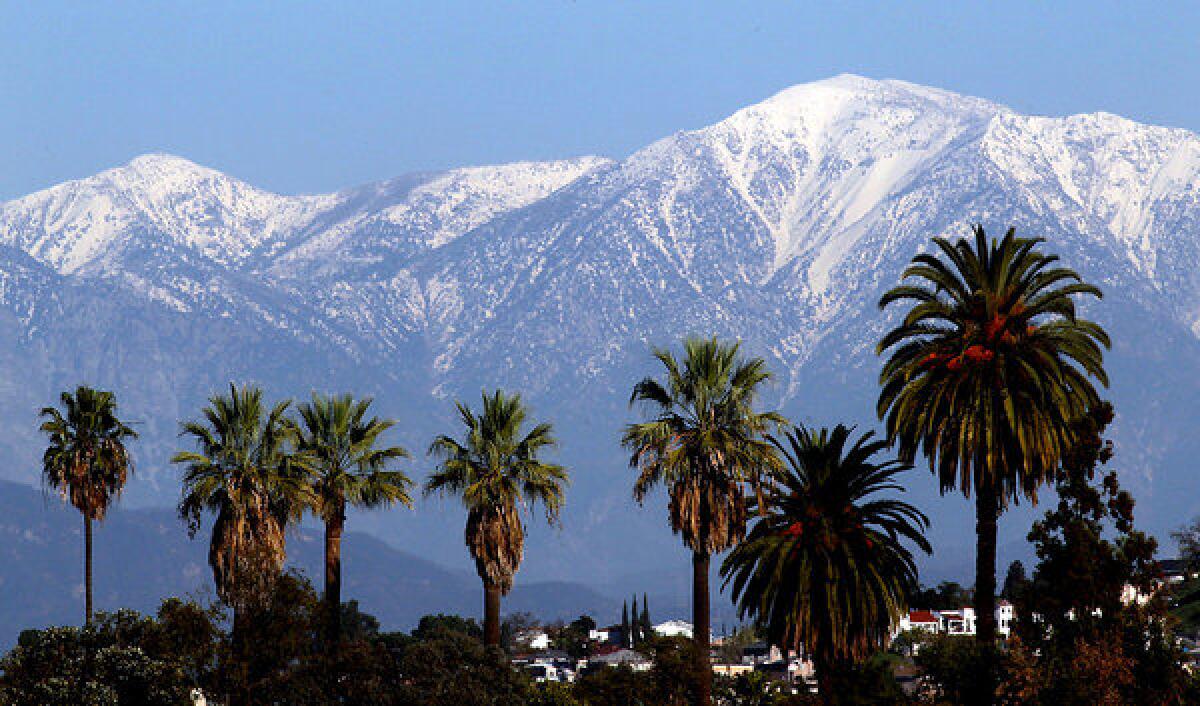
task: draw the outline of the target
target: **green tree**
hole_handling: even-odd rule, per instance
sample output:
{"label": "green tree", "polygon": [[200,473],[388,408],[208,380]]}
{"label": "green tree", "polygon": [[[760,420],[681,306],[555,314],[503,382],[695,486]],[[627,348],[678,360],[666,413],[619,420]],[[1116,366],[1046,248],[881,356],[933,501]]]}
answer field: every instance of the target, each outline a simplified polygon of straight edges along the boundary
{"label": "green tree", "polygon": [[577,699],[587,706],[646,706],[657,703],[654,699],[654,681],[647,672],[636,672],[627,665],[619,665],[612,667],[601,667],[584,673],[576,682],[575,693]]}
{"label": "green tree", "polygon": [[400,684],[396,703],[414,706],[526,706],[533,692],[528,678],[513,667],[500,648],[483,645],[479,640],[460,633],[445,632],[430,639],[412,643],[398,656],[396,669]]}
{"label": "green tree", "polygon": [[[208,557],[218,595],[233,611],[232,641],[235,660],[247,648],[244,629],[251,610],[271,592],[273,582],[280,576],[286,556],[285,530],[312,502],[306,473],[293,461],[285,415],[289,402],[281,402],[267,409],[260,388],[230,385],[229,395],[214,395],[202,413],[205,421],[184,422],[182,435],[192,437],[198,450],[178,452],[171,460],[184,466],[183,495],[178,511],[193,536],[200,530],[203,514],[214,514]],[[233,694],[234,703],[246,703],[247,693]],[[237,682],[245,687],[249,680],[244,678]]]}
{"label": "green tree", "polygon": [[648,609],[648,599],[646,593],[643,594],[642,611],[639,620],[639,626],[644,640],[648,640],[654,638],[656,634],[653,628]]}
{"label": "green tree", "polygon": [[668,350],[656,349],[653,354],[666,370],[665,381],[647,377],[634,387],[629,404],[644,403],[653,410],[654,419],[626,426],[621,443],[631,453],[630,466],[640,471],[634,486],[634,498],[641,503],[655,486],[665,486],[669,496],[670,525],[693,555],[693,618],[697,657],[703,678],[696,703],[706,706],[711,702],[711,670],[708,660],[711,633],[709,575],[711,556],[730,548],[745,536],[746,514],[744,486],[749,484],[757,491],[763,479],[780,467],[774,448],[761,437],[772,427],[786,422],[777,412],[758,412],[755,407],[763,388],[771,377],[762,358],[743,359],[739,344],[692,337],[684,341],[682,363]]}
{"label": "green tree", "polygon": [[1029,581],[1023,564],[1020,560],[1014,560],[1009,566],[999,595],[1006,600],[1013,601],[1020,595],[1027,585]]}
{"label": "green tree", "polygon": [[136,433],[118,418],[116,400],[113,393],[80,386],[73,392],[62,392],[61,397],[62,409],[47,406],[40,411],[41,422],[40,429],[50,441],[43,455],[43,481],[77,509],[83,517],[85,542],[85,621],[91,623],[93,611],[93,521],[102,521],[111,505],[119,496],[126,483],[133,464],[124,442],[137,437]]}
{"label": "green tree", "polygon": [[874,457],[887,447],[867,433],[852,441],[852,430],[840,424],[831,430],[797,429],[786,434],[785,441],[771,439],[787,463],[786,471],[765,489],[765,514],[755,523],[745,541],[732,550],[720,569],[726,586],[730,587],[741,616],[755,619],[772,643],[805,650],[813,656],[821,697],[829,702],[834,697],[833,678],[837,671],[866,658],[884,645],[907,603],[908,596],[918,585],[914,557],[906,541],[928,553],[932,550],[924,535],[929,520],[911,504],[879,494],[903,489],[895,477],[911,467],[893,460],[876,461]]}
{"label": "green tree", "polygon": [[879,303],[882,310],[893,304],[911,303],[903,319],[881,339],[876,351],[889,356],[883,366],[877,412],[885,420],[889,440],[897,443],[901,459],[909,463],[922,451],[945,492],[957,489],[975,498],[977,526],[976,584],[977,640],[990,649],[995,641],[996,536],[998,516],[1005,505],[1023,496],[1035,499],[1038,488],[1049,480],[1072,441],[1071,423],[1099,399],[1091,378],[1107,385],[1102,355],[1110,340],[1099,325],[1076,316],[1075,295],[1100,296],[1100,291],[1039,249],[1043,238],[1018,238],[1011,228],[1002,240],[988,239],[981,225],[975,227],[973,240],[933,238],[938,253],[919,253],[901,275],[905,282],[884,294]]}
{"label": "green tree", "polygon": [[561,627],[551,633],[553,648],[563,650],[576,659],[590,657],[591,647],[590,632],[596,628],[596,622],[589,616],[583,615],[567,625]]}
{"label": "green tree", "polygon": [[914,593],[910,599],[910,607],[933,610],[955,610],[972,604],[974,599],[970,590],[966,589],[958,583],[953,581],[942,581],[935,587],[923,587]]}
{"label": "green tree", "polygon": [[325,524],[325,583],[324,596],[327,621],[324,637],[327,648],[332,651],[341,640],[341,545],[345,524],[347,507],[374,508],[399,503],[411,507],[412,503],[408,490],[412,482],[405,473],[389,468],[395,461],[410,456],[402,446],[381,446],[381,436],[396,423],[392,420],[369,416],[370,398],[355,400],[349,395],[326,396],[314,393],[310,402],[298,406],[299,422],[294,428],[299,462],[310,472],[312,510]]}
{"label": "green tree", "polygon": [[499,390],[492,394],[482,393],[482,410],[478,414],[459,401],[456,408],[467,431],[461,442],[443,434],[434,440],[429,453],[440,461],[438,467],[425,483],[425,494],[451,494],[460,497],[467,510],[465,540],[483,584],[485,597],[484,638],[488,646],[500,645],[500,598],[509,592],[523,556],[524,530],[518,506],[540,504],[544,507],[547,521],[552,524],[557,522],[569,480],[565,468],[540,460],[541,453],[556,444],[551,424],[537,424],[527,432],[523,431],[528,414],[519,394],[508,395]]}
{"label": "green tree", "polygon": [[[1186,678],[1180,666],[1182,656],[1167,628],[1166,593],[1158,590],[1159,567],[1154,559],[1157,541],[1134,527],[1134,498],[1119,486],[1117,472],[1101,468],[1112,458],[1112,445],[1102,435],[1114,417],[1111,405],[1101,402],[1076,422],[1077,441],[1065,456],[1054,486],[1058,503],[1034,524],[1029,534],[1038,558],[1031,581],[1018,598],[1018,631],[1024,644],[1036,655],[1043,678],[1041,697],[1044,704],[1153,704],[1182,703]],[[1126,591],[1136,589],[1143,598],[1132,602]]]}
{"label": "green tree", "polygon": [[218,611],[173,599],[164,601],[155,619],[128,610],[96,614],[92,623],[82,627],[56,627],[22,632],[15,647],[0,661],[0,703],[16,706],[173,706],[189,702],[188,695],[194,687],[208,688],[212,682],[220,636]]}

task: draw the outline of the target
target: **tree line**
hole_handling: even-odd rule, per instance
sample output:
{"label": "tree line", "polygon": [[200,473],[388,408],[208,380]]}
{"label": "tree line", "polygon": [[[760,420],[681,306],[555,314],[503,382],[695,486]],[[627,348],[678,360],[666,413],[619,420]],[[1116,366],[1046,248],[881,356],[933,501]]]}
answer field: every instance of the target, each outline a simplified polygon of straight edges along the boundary
{"label": "tree line", "polygon": [[[1076,299],[1102,294],[1044,249],[1044,239],[1018,237],[1012,229],[997,240],[976,225],[970,238],[933,238],[931,252],[919,253],[878,303],[882,312],[901,307],[875,348],[883,363],[876,412],[884,427],[882,438],[841,424],[826,428],[800,426],[760,404],[772,374],[763,358],[747,355],[738,342],[689,336],[677,350],[654,348],[659,374],[635,383],[628,402],[644,416],[624,428],[620,441],[635,472],[632,494],[640,504],[655,487],[667,490],[669,525],[693,555],[694,704],[711,705],[709,578],[713,556],[725,554],[718,571],[744,619],[756,623],[771,643],[802,651],[813,659],[821,698],[836,699],[835,679],[884,647],[919,586],[915,552],[930,552],[927,515],[896,496],[905,489],[901,477],[922,457],[945,491],[975,499],[977,552],[974,600],[978,618],[973,702],[988,703],[996,699],[1001,659],[996,650],[996,531],[1003,509],[1057,482],[1088,429],[1082,422],[1105,406],[1096,387],[1108,385],[1102,357],[1110,342],[1106,331],[1077,312]],[[211,517],[209,561],[218,595],[231,608],[233,651],[245,650],[246,626],[284,572],[286,530],[309,513],[325,523],[324,650],[336,653],[342,638],[340,545],[348,507],[411,506],[414,481],[397,466],[410,453],[381,439],[395,421],[371,416],[371,399],[315,393],[306,404],[268,403],[258,387],[231,385],[181,428],[194,445],[171,459],[184,469],[179,514],[194,535]],[[566,469],[544,458],[557,443],[551,423],[533,421],[520,394],[485,390],[477,408],[458,401],[459,433],[437,436],[427,451],[436,464],[420,492],[460,498],[466,512],[464,539],[484,588],[484,644],[500,643],[500,604],[523,560],[525,527],[522,511],[539,506],[547,522],[557,524],[570,478]],[[91,621],[91,527],[119,495],[131,467],[126,444],[137,436],[119,417],[114,394],[81,386],[42,412],[48,443],[43,465],[45,480],[82,512],[86,529],[86,618]],[[250,694],[229,694],[232,703],[249,703]]]}

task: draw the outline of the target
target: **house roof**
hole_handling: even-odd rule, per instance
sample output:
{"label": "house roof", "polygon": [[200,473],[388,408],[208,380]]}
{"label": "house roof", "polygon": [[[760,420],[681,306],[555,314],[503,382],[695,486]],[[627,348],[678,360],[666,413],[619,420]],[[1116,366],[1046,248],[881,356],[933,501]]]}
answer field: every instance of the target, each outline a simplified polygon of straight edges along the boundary
{"label": "house roof", "polygon": [[645,655],[630,649],[623,648],[610,653],[593,657],[592,661],[609,664],[644,663],[649,661]]}
{"label": "house roof", "polygon": [[930,610],[911,610],[909,613],[909,621],[912,623],[934,623],[939,622],[937,618]]}

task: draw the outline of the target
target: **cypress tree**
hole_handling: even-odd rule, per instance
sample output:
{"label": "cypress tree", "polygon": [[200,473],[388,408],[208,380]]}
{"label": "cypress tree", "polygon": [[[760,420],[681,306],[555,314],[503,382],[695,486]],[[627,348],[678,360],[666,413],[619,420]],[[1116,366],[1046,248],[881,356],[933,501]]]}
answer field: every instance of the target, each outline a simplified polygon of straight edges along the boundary
{"label": "cypress tree", "polygon": [[638,602],[635,593],[632,597],[631,619],[632,629],[629,647],[635,647],[641,643],[642,639],[640,620],[638,608]]}
{"label": "cypress tree", "polygon": [[643,639],[649,639],[654,635],[653,628],[648,610],[648,599],[646,593],[643,594],[642,609],[640,620]]}
{"label": "cypress tree", "polygon": [[621,628],[620,633],[621,647],[626,647],[630,646],[631,628],[629,617],[628,606],[628,602],[623,602]]}

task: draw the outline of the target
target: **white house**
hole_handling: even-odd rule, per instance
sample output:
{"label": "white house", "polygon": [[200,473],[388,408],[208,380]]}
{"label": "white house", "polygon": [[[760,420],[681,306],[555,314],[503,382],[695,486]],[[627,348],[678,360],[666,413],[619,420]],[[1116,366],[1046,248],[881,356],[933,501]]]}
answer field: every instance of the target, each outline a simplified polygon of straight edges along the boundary
{"label": "white house", "polygon": [[1015,625],[1015,611],[1012,603],[1006,600],[1002,599],[997,602],[995,613],[996,625],[997,633],[1005,638],[1009,637]]}
{"label": "white house", "polygon": [[958,610],[938,611],[937,614],[939,618],[941,631],[949,635],[974,635],[976,631],[976,617],[974,609],[970,607],[964,607]]}
{"label": "white house", "polygon": [[693,625],[689,622],[681,620],[670,620],[653,626],[654,631],[659,635],[665,637],[674,637],[681,636],[689,639],[693,637],[694,630]]}
{"label": "white house", "polygon": [[612,652],[594,657],[589,660],[590,663],[608,666],[627,666],[635,671],[648,671],[653,665],[652,661],[644,655],[628,648],[622,648]]}
{"label": "white house", "polygon": [[549,649],[551,643],[549,635],[544,631],[537,629],[533,629],[520,632],[516,637],[516,642],[520,644],[526,645],[532,650],[539,651]]}
{"label": "white house", "polygon": [[934,634],[938,632],[940,628],[940,622],[935,612],[927,610],[910,610],[907,614],[901,617],[897,627],[897,634],[910,630],[917,630]]}

